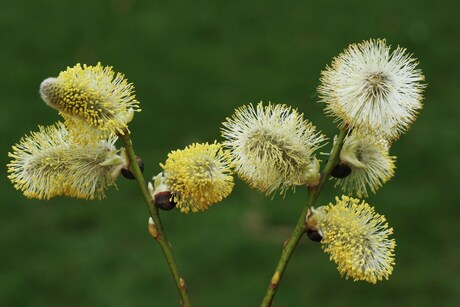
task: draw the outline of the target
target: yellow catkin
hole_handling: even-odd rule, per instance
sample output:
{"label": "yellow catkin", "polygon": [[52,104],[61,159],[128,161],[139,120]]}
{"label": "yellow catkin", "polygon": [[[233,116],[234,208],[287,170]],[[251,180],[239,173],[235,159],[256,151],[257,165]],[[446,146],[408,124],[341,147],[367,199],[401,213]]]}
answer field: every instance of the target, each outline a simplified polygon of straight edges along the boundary
{"label": "yellow catkin", "polygon": [[166,182],[178,207],[183,213],[203,211],[207,209],[213,204],[220,201],[231,193],[234,185],[232,174],[230,167],[230,154],[219,143],[207,144],[209,143],[201,144],[195,143],[182,150],[171,151],[164,165],[161,165],[165,172]]}
{"label": "yellow catkin", "polygon": [[323,237],[321,243],[325,252],[330,254],[330,259],[337,263],[339,273],[346,278],[351,278],[356,281],[363,280],[373,284],[384,279],[388,279],[392,272],[395,263],[394,258],[394,249],[396,244],[394,239],[389,239],[389,235],[393,234],[393,229],[388,227],[385,217],[375,212],[374,208],[363,201],[343,195],[340,199],[336,197],[336,204],[330,204],[327,206],[318,208],[322,215],[319,229]]}
{"label": "yellow catkin", "polygon": [[115,73],[110,66],[103,66],[99,63],[95,66],[90,66],[77,64],[60,73],[57,78],[49,78],[43,81],[40,87],[40,92],[43,99],[48,105],[58,110],[65,120],[66,125],[74,138],[86,140],[88,133],[102,139],[115,134],[124,132],[128,122],[132,120],[134,111],[139,111],[138,102],[135,98],[133,85],[127,81],[122,73]]}

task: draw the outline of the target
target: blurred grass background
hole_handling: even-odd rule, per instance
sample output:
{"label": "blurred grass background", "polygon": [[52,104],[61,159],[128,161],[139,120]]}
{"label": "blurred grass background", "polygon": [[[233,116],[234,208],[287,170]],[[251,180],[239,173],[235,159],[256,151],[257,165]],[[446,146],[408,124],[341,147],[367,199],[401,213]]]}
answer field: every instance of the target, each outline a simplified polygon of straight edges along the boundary
{"label": "blurred grass background", "polygon": [[[191,143],[218,140],[220,123],[240,105],[260,101],[284,102],[299,109],[330,137],[337,131],[330,118],[325,118],[315,93],[321,69],[349,44],[371,38],[386,38],[389,44],[404,46],[418,58],[428,84],[424,108],[411,130],[392,146],[392,154],[398,156],[397,175],[369,200],[394,226],[397,243],[397,264],[391,279],[373,286],[340,278],[335,266],[314,242],[303,240],[295,252],[276,298],[276,306],[454,306],[460,303],[459,231],[460,205],[456,192],[459,182],[459,128],[460,106],[458,57],[460,50],[458,13],[460,5],[457,1],[253,1],[149,1],[145,0],[63,1],[1,1],[0,20],[1,45],[0,52],[0,127],[1,201],[0,306],[178,306],[178,297],[159,248],[146,232],[147,210],[134,182],[119,179],[118,190],[112,189],[105,200],[98,202],[59,198],[48,201],[29,200],[13,188],[6,176],[7,153],[22,135],[37,130],[37,125],[49,125],[60,118],[55,111],[45,106],[37,93],[40,81],[78,63],[112,65],[134,83],[143,111],[137,114],[130,127],[135,148],[146,164],[145,176],[150,177],[160,171],[159,163],[164,161],[168,152]],[[184,215],[175,210],[162,216],[182,274],[188,283],[190,296],[195,306],[258,306],[279,256],[282,244],[290,232],[306,199],[306,191],[300,188],[283,198],[268,199],[239,180],[231,197],[204,213]],[[330,183],[319,199],[319,204],[327,204],[337,193]]]}

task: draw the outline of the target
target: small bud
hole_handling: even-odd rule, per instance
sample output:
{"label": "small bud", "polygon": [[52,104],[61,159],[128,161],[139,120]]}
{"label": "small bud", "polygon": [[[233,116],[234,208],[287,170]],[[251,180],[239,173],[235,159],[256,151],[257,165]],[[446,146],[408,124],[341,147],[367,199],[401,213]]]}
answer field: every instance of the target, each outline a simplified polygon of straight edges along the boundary
{"label": "small bud", "polygon": [[308,211],[306,216],[305,231],[309,239],[315,242],[321,242],[321,241],[323,237],[320,227],[321,220],[324,218],[324,214],[322,212],[322,207],[316,209],[312,207]]}
{"label": "small bud", "polygon": [[305,174],[306,184],[309,187],[315,187],[319,184],[320,178],[320,170],[319,172],[320,167],[320,163],[318,159],[314,158],[310,164],[308,166]]}
{"label": "small bud", "polygon": [[306,233],[309,239],[315,242],[321,242],[322,238],[322,237],[318,231],[319,230],[308,229],[307,228]]}
{"label": "small bud", "polygon": [[272,277],[270,285],[273,289],[277,288],[279,284],[281,277],[281,276],[280,272],[276,271],[274,275]]}
{"label": "small bud", "polygon": [[331,176],[337,178],[344,178],[350,175],[352,171],[350,167],[346,164],[339,164],[335,166],[331,173]]}
{"label": "small bud", "polygon": [[171,192],[169,187],[166,183],[165,173],[161,172],[157,175],[152,178],[153,182],[148,182],[148,189],[151,196],[153,200],[155,205],[160,209],[168,211],[176,207],[176,202]]}
{"label": "small bud", "polygon": [[152,218],[153,217],[150,217],[148,223],[148,230],[151,236],[156,239],[158,238],[159,234],[155,224]]}
{"label": "small bud", "polygon": [[185,280],[181,277],[180,276],[179,281],[180,287],[183,289],[187,289],[187,286]]}
{"label": "small bud", "polygon": [[176,203],[173,199],[172,195],[170,191],[162,191],[164,192],[159,192],[154,196],[155,198],[155,205],[160,209],[168,211],[176,207]]}
{"label": "small bud", "polygon": [[[135,177],[133,173],[129,170],[129,166],[128,166],[121,168],[121,172],[124,177],[128,179],[135,179]],[[143,174],[144,171],[144,163],[140,157],[136,156],[136,160],[140,169]]]}
{"label": "small bud", "polygon": [[283,244],[284,249],[288,244],[289,242],[289,239],[286,239]]}

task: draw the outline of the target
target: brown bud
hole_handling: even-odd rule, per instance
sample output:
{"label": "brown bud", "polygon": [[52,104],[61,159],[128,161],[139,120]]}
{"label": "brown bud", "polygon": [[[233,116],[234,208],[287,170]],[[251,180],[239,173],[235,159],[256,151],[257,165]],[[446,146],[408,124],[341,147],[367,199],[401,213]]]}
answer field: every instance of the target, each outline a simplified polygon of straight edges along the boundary
{"label": "brown bud", "polygon": [[306,232],[307,235],[309,239],[315,242],[321,242],[322,238],[321,234],[316,230],[311,229],[307,229]]}
{"label": "brown bud", "polygon": [[[135,179],[135,177],[134,175],[128,167],[123,167],[121,170],[122,175],[126,178],[129,179]],[[144,171],[144,163],[140,157],[136,156],[136,160],[140,169],[143,174]]]}
{"label": "brown bud", "polygon": [[339,179],[344,178],[350,175],[352,171],[350,167],[346,164],[339,164],[335,166],[331,173],[331,176]]}
{"label": "brown bud", "polygon": [[175,208],[176,204],[173,199],[172,195],[170,191],[164,191],[156,194],[155,195],[155,205],[159,208],[168,211],[174,208]]}

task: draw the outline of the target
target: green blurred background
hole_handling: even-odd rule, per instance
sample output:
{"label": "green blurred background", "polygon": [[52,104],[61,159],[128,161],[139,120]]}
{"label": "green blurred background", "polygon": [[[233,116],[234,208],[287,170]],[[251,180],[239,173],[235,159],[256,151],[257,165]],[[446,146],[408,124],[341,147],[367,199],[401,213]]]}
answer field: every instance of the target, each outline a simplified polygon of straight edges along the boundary
{"label": "green blurred background", "polygon": [[[0,0],[0,93],[0,162],[2,166],[0,219],[0,306],[178,306],[178,297],[159,248],[146,231],[148,212],[134,183],[120,178],[117,189],[110,190],[107,199],[97,202],[58,198],[48,201],[29,200],[13,188],[6,176],[7,153],[21,136],[59,119],[57,113],[42,102],[38,94],[40,81],[78,63],[112,65],[134,83],[143,111],[137,114],[130,127],[135,148],[146,164],[146,178],[156,174],[169,151],[191,143],[218,140],[220,123],[240,105],[260,101],[284,102],[299,109],[330,137],[337,131],[330,118],[325,118],[316,94],[320,72],[348,44],[370,38],[386,38],[389,44],[404,46],[419,59],[428,84],[424,108],[411,130],[392,146],[392,154],[398,156],[397,175],[369,200],[394,226],[397,243],[397,264],[390,280],[373,285],[341,279],[335,266],[315,243],[304,239],[296,250],[276,297],[276,306],[453,306],[460,303],[459,231],[460,205],[456,191],[460,182],[459,137],[460,100],[459,87],[460,22],[458,1],[209,1],[86,0],[74,1],[10,1]],[[271,200],[237,180],[234,194],[204,213],[184,215],[174,210],[162,215],[182,274],[188,283],[190,296],[195,306],[258,306],[279,256],[282,243],[288,236],[306,199],[305,188]],[[319,204],[327,204],[337,193],[330,183],[319,199]]]}

